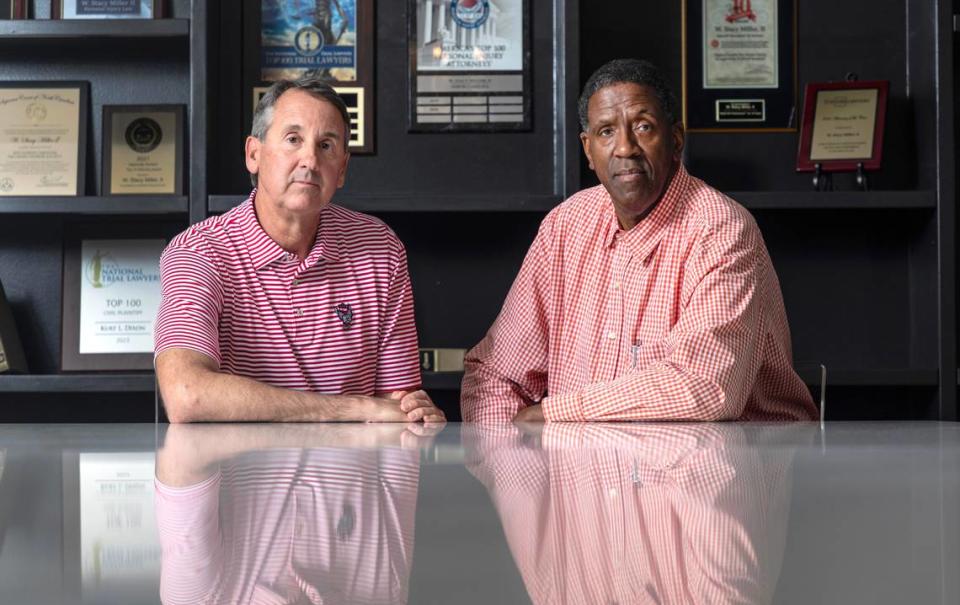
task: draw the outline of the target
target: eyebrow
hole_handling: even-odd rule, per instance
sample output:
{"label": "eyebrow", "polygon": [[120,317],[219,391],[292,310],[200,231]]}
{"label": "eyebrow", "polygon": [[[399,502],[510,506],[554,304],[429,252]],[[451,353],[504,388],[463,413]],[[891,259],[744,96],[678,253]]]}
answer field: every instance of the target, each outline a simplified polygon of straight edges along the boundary
{"label": "eyebrow", "polygon": [[[335,131],[330,130],[322,133],[321,134],[322,137],[335,139],[339,140],[341,138],[339,134]],[[303,130],[302,126],[298,124],[292,124],[284,127],[283,131],[295,131],[299,132]]]}

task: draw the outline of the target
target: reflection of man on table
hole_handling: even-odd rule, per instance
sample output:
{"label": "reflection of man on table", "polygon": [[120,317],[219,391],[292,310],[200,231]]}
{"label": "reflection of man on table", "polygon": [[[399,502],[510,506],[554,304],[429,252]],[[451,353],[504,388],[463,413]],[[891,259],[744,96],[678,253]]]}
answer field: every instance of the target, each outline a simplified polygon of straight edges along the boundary
{"label": "reflection of man on table", "polygon": [[347,425],[171,425],[157,459],[156,513],[162,553],[161,597],[164,604],[396,603],[406,602],[413,555],[414,524],[419,478],[419,448],[429,436],[418,437],[400,425],[367,426]]}
{"label": "reflection of man on table", "polygon": [[382,221],[330,203],[335,193],[345,182],[348,161],[349,117],[342,99],[323,81],[307,78],[274,83],[259,102],[244,156],[255,187],[247,200],[227,213],[198,223],[172,240],[160,260],[162,299],[155,331],[156,372],[170,421],[444,421],[443,414],[422,390],[412,294],[404,246]]}
{"label": "reflection of man on table", "polygon": [[771,603],[785,548],[793,450],[777,446],[766,449],[757,446],[769,439],[778,445],[807,429],[801,425],[747,428],[737,425],[600,425],[552,423],[541,426],[541,447],[530,448],[530,437],[512,425],[477,425],[464,436],[469,470],[485,485],[501,519],[511,552],[533,603]]}
{"label": "reflection of man on table", "polygon": [[656,68],[645,61],[618,60],[601,67],[586,84],[579,104],[583,150],[602,185],[577,193],[546,216],[498,317],[485,338],[466,355],[461,406],[464,420],[719,420],[723,419],[768,420],[813,419],[816,412],[809,392],[792,367],[791,341],[778,280],[758,227],[745,208],[686,172],[681,160],[685,137],[675,97]]}

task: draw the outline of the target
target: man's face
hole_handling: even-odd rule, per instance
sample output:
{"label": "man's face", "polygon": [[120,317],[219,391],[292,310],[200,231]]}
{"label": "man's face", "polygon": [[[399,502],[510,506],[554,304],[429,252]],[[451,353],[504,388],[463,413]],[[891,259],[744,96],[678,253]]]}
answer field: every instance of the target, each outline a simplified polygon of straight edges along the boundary
{"label": "man's face", "polygon": [[274,106],[272,120],[263,141],[248,136],[246,147],[246,164],[249,171],[258,175],[258,200],[275,209],[298,214],[312,214],[320,211],[330,202],[336,190],[344,184],[349,154],[346,148],[345,125],[339,111],[331,104],[304,91],[294,89],[283,93]]}
{"label": "man's face", "polygon": [[626,227],[636,224],[628,219],[643,216],[661,197],[680,162],[684,139],[682,125],[670,123],[650,87],[631,83],[617,83],[600,89],[590,98],[588,106],[588,130],[580,135],[589,164],[611,196],[621,222]]}

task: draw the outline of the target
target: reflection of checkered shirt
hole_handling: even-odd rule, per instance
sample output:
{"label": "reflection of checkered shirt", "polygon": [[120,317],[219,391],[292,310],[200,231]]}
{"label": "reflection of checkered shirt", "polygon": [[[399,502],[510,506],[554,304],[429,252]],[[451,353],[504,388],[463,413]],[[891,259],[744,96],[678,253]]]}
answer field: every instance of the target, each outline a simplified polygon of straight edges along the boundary
{"label": "reflection of checkered shirt", "polygon": [[198,351],[217,361],[221,371],[252,378],[274,386],[334,394],[364,394],[412,389],[421,385],[412,294],[404,248],[394,233],[378,219],[333,205],[323,210],[315,244],[303,262],[277,244],[259,225],[254,206],[255,189],[249,200],[224,215],[198,223],[171,241],[160,262],[162,299],[155,330],[156,355],[171,347]]}
{"label": "reflection of checkered shirt", "polygon": [[660,203],[640,224],[628,231],[620,230],[609,194],[600,186],[580,192],[550,213],[544,221],[497,320],[483,340],[467,354],[462,401],[463,420],[507,420],[521,408],[541,400],[547,420],[756,420],[811,419],[817,414],[808,390],[793,370],[790,336],[778,281],[757,225],[745,209],[680,168]]}
{"label": "reflection of checkered shirt", "polygon": [[[468,468],[486,487],[499,515],[509,547],[533,603],[770,603],[784,555],[793,450],[790,444],[804,438],[805,425],[752,426],[748,432],[741,424],[613,425],[553,423],[544,427],[539,448],[511,425],[480,424],[467,427],[463,437]],[[757,443],[776,443],[777,447],[757,447]]]}

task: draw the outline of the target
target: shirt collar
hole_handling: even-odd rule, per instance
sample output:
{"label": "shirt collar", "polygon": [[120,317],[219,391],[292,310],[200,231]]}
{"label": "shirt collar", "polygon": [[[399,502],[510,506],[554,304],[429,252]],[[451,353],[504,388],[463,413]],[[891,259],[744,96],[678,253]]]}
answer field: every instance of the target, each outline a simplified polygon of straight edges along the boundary
{"label": "shirt collar", "polygon": [[[244,237],[254,269],[259,270],[276,261],[290,259],[292,254],[285,250],[264,231],[257,218],[254,203],[258,191],[254,188],[246,201],[236,209],[244,227]],[[334,227],[331,206],[328,205],[322,212],[315,242],[303,264],[303,268],[309,268],[315,265],[321,258],[334,263],[340,259],[340,242]]]}
{"label": "shirt collar", "polygon": [[611,247],[617,239],[645,257],[654,250],[664,234],[665,228],[673,221],[688,188],[691,178],[681,163],[672,178],[663,196],[651,212],[632,229],[628,231],[621,229],[611,198],[605,206],[607,227],[604,241],[607,248]]}

